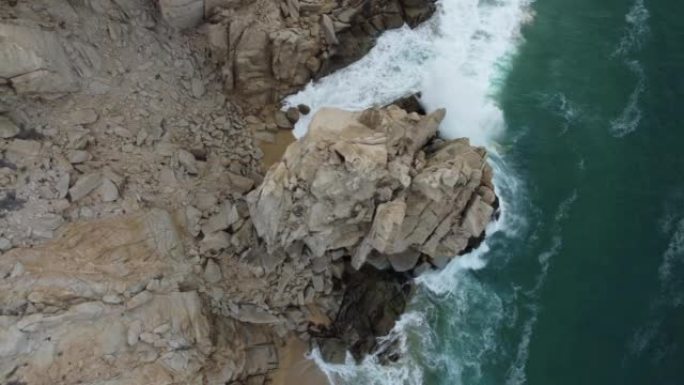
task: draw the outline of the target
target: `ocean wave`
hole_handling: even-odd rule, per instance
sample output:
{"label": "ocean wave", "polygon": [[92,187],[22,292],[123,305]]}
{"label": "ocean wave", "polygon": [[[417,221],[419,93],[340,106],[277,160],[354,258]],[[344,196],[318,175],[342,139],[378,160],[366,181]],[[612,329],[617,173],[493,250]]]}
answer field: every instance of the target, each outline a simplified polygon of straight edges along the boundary
{"label": "ocean wave", "polygon": [[641,49],[645,40],[650,33],[650,28],[648,24],[650,14],[645,5],[643,0],[636,0],[632,5],[625,16],[626,26],[624,34],[613,53],[613,56],[620,56],[625,57]]}
{"label": "ocean wave", "polygon": [[558,92],[551,95],[541,95],[541,102],[542,106],[549,110],[558,117],[562,119],[562,126],[559,135],[563,135],[566,134],[571,126],[577,123],[583,113],[580,107],[573,102],[561,92]]}
{"label": "ocean wave", "polygon": [[610,122],[610,130],[613,135],[618,138],[623,137],[637,129],[642,119],[642,112],[639,105],[640,97],[646,88],[646,76],[640,63],[637,60],[627,61],[627,66],[635,75],[637,79],[637,83],[629,98],[625,107],[619,116]]}
{"label": "ocean wave", "polygon": [[669,312],[684,305],[684,265],[684,216],[673,216],[670,205],[666,205],[666,211],[661,220],[661,230],[671,234],[666,248],[662,255],[660,264],[657,272],[660,289],[657,297],[652,301],[650,305],[648,322],[634,333],[629,344],[629,354],[636,356],[655,351],[659,354],[664,354],[661,346],[669,343],[661,328]]}
{"label": "ocean wave", "polygon": [[615,50],[614,50],[611,57],[623,59],[629,70],[636,76],[637,82],[627,101],[626,105],[618,117],[610,121],[610,132],[616,137],[621,138],[635,131],[638,127],[642,118],[642,112],[639,105],[639,101],[641,94],[646,90],[646,78],[642,64],[633,57],[641,50],[643,45],[650,33],[649,20],[650,14],[645,5],[643,0],[635,0],[625,17],[626,24],[625,31]]}
{"label": "ocean wave", "polygon": [[[511,58],[521,40],[520,26],[531,21],[530,0],[443,0],[438,3],[438,10],[430,21],[413,30],[406,27],[383,34],[369,53],[359,61],[316,82],[310,83],[304,90],[285,99],[286,107],[302,103],[310,106],[313,112],[324,106],[358,110],[389,103],[409,93],[420,91],[428,111],[446,106],[447,114],[439,133],[446,138],[468,136],[473,143],[486,146],[491,155],[490,162],[495,172],[494,184],[501,202],[501,219],[487,228],[488,237],[479,248],[467,255],[455,259],[442,271],[419,277],[417,281],[421,294],[415,296],[408,308],[416,310],[403,315],[389,337],[400,340],[401,357],[397,363],[382,365],[375,356],[367,356],[359,366],[350,360],[344,365],[331,365],[323,362],[316,350],[311,356],[334,384],[422,385],[426,369],[444,374],[443,384],[455,385],[483,376],[482,367],[485,356],[497,350],[497,333],[507,316],[503,302],[494,289],[483,284],[473,272],[485,267],[493,233],[514,236],[526,225],[524,217],[519,211],[522,184],[502,159],[495,144],[496,135],[505,127],[503,115],[494,98],[509,67]],[[295,136],[302,136],[313,113],[296,123]],[[427,320],[428,314],[435,314],[436,319]]]}
{"label": "ocean wave", "polygon": [[571,194],[559,204],[554,216],[554,221],[552,225],[552,233],[551,244],[548,249],[539,254],[537,259],[539,264],[540,270],[531,289],[523,292],[529,301],[527,308],[529,312],[529,316],[523,324],[521,337],[517,347],[515,357],[508,370],[506,382],[506,385],[520,385],[526,383],[526,366],[529,356],[529,347],[534,332],[534,328],[538,320],[540,309],[538,304],[541,291],[546,281],[551,264],[552,258],[558,254],[562,247],[562,239],[561,235],[562,223],[569,215],[569,213],[578,196],[577,191],[573,190]]}

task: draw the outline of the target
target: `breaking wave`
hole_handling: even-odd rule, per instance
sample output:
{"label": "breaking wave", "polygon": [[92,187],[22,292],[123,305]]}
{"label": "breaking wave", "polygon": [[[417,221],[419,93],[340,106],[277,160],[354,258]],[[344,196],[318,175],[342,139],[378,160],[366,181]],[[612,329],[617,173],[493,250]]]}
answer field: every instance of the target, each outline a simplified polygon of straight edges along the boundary
{"label": "breaking wave", "polygon": [[[423,384],[430,370],[447,374],[436,380],[451,385],[467,383],[483,377],[482,362],[487,355],[497,350],[497,332],[509,316],[505,308],[505,300],[491,287],[479,280],[475,272],[486,266],[492,248],[503,238],[514,236],[527,224],[521,210],[522,184],[498,151],[495,140],[505,127],[503,114],[496,101],[497,94],[521,39],[520,29],[523,24],[532,20],[531,0],[441,0],[433,18],[416,29],[402,28],[384,33],[378,40],[376,46],[361,60],[318,81],[310,84],[304,90],[285,99],[285,108],[302,104],[310,106],[313,112],[325,106],[356,110],[387,104],[410,93],[421,92],[421,100],[429,111],[443,107],[448,111],[439,133],[446,138],[469,137],[473,143],[487,147],[495,177],[494,183],[501,202],[501,218],[487,228],[488,237],[479,248],[467,255],[454,259],[443,271],[427,274],[418,278],[418,293],[409,305],[409,311],[400,318],[390,337],[399,341],[400,360],[390,364],[380,364],[377,357],[368,356],[358,365],[349,358],[346,364],[336,365],[323,362],[318,352],[312,352],[312,357],[333,384],[411,385]],[[295,127],[295,136],[304,136],[312,113],[300,120]],[[450,342],[443,340],[448,333]]]}

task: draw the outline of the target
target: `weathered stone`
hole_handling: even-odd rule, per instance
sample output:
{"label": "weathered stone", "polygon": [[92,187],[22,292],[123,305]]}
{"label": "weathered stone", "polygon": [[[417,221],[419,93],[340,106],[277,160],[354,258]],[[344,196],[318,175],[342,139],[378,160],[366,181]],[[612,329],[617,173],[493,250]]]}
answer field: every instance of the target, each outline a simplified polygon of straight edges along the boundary
{"label": "weathered stone", "polygon": [[231,202],[225,201],[221,206],[219,212],[211,216],[207,222],[202,228],[203,234],[209,234],[218,231],[227,229],[240,219],[237,209]]}
{"label": "weathered stone", "polygon": [[76,125],[80,125],[91,124],[96,122],[98,118],[98,114],[95,110],[90,108],[84,109],[78,109],[71,112],[69,116],[69,122]]}
{"label": "weathered stone", "polygon": [[78,201],[83,198],[89,194],[101,185],[102,179],[101,174],[97,173],[92,173],[90,174],[82,175],[76,182],[69,190],[69,194],[72,202]]}
{"label": "weathered stone", "polygon": [[103,178],[102,182],[99,189],[100,194],[102,198],[103,202],[111,202],[116,201],[119,197],[119,193],[118,188],[111,180],[107,178]]}
{"label": "weathered stone", "polygon": [[239,321],[256,324],[271,324],[280,322],[279,318],[265,311],[254,305],[250,304],[244,304],[239,307],[236,317]]}
{"label": "weathered stone", "polygon": [[177,153],[179,163],[183,166],[187,173],[193,175],[197,175],[198,173],[197,163],[195,157],[188,151],[181,149],[179,149]]}
{"label": "weathered stone", "polygon": [[295,242],[303,242],[315,257],[343,248],[350,253],[353,267],[359,269],[372,254],[372,264],[379,268],[393,267],[397,272],[413,269],[421,253],[433,258],[443,256],[454,257],[478,242],[486,225],[491,219],[493,208],[483,202],[477,192],[480,186],[490,186],[491,177],[484,150],[471,147],[466,139],[447,141],[433,147],[426,146],[435,137],[439,123],[445,117],[442,109],[424,117],[408,114],[394,105],[387,108],[355,112],[324,108],[313,117],[306,136],[289,147],[281,162],[271,167],[261,185],[248,195],[251,218],[258,235],[265,242],[269,252],[290,247]]}
{"label": "weathered stone", "polygon": [[321,26],[324,32],[327,42],[332,45],[336,45],[340,43],[336,35],[335,29],[332,20],[328,15],[324,14],[321,18]]}
{"label": "weathered stone", "polygon": [[69,162],[73,164],[77,164],[85,162],[91,159],[92,158],[89,152],[82,150],[73,150],[68,153],[68,156]]}
{"label": "weathered stone", "polygon": [[207,263],[204,270],[204,278],[210,283],[214,284],[219,282],[222,278],[221,270],[218,264],[212,259],[208,259]]}
{"label": "weathered stone", "polygon": [[4,116],[0,116],[0,139],[8,139],[13,137],[19,134],[20,130],[18,126],[14,122],[8,118]]}

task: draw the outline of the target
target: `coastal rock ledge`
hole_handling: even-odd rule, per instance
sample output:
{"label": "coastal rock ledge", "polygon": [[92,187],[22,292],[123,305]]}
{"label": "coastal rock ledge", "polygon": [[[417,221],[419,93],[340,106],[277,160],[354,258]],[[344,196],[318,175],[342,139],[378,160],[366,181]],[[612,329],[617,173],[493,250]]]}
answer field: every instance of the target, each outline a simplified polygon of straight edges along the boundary
{"label": "coastal rock ledge", "polygon": [[498,205],[492,182],[492,170],[486,161],[486,152],[483,148],[470,146],[468,139],[442,140],[437,137],[438,127],[445,114],[444,108],[425,116],[407,112],[395,106],[353,113],[331,108],[322,109],[313,117],[307,134],[288,148],[282,160],[271,167],[260,186],[248,195],[250,215],[259,238],[264,241],[270,254],[282,250],[306,250],[312,258],[330,257],[335,260],[345,256],[350,258],[352,267],[357,270],[367,264],[381,270],[390,269],[397,272],[411,271],[419,266],[441,268],[454,256],[461,254],[479,243]]}

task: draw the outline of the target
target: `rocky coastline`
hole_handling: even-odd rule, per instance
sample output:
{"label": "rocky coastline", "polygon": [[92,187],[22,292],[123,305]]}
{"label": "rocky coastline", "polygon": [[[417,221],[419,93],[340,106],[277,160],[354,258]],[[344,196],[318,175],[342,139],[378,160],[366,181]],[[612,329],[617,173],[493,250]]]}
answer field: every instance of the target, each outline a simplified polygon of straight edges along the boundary
{"label": "rocky coastline", "polygon": [[317,347],[328,362],[343,362],[347,350],[358,360],[371,353],[395,360],[391,347],[377,345],[377,338],[388,334],[403,311],[413,289],[412,278],[430,269],[442,269],[450,259],[477,246],[499,207],[484,149],[471,146],[467,139],[443,140],[437,132],[446,111],[425,112],[413,96],[390,105],[356,112],[325,108],[314,113],[307,134],[296,142],[289,132],[302,114],[312,114],[305,105],[281,112],[279,101],[312,81],[361,57],[383,30],[424,22],[436,9],[433,0],[346,1],[264,0],[13,0],[0,5],[0,309],[0,379],[6,384],[292,384],[323,384],[328,381],[301,354]]}

